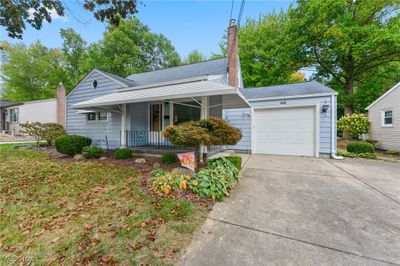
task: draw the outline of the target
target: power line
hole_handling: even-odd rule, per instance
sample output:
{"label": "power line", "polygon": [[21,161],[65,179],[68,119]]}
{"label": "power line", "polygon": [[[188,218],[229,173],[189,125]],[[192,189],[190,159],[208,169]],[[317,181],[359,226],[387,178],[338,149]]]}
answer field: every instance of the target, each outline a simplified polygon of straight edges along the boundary
{"label": "power line", "polygon": [[229,21],[233,20],[232,19],[233,10],[234,4],[234,0],[232,0],[231,6],[230,17]]}
{"label": "power line", "polygon": [[240,27],[240,23],[242,16],[246,0],[242,0],[242,1],[238,17],[237,22],[238,27]]}

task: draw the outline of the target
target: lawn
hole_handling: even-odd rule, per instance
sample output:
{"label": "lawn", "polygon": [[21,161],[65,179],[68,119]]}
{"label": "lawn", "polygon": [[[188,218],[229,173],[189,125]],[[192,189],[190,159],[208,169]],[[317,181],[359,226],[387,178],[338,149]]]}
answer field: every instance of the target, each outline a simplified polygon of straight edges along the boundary
{"label": "lawn", "polygon": [[107,265],[174,264],[190,241],[194,231],[204,221],[208,211],[189,201],[173,199],[158,199],[142,192],[140,185],[140,172],[132,168],[87,162],[66,162],[53,160],[49,154],[33,149],[12,149],[12,145],[1,145],[0,150],[0,265],[26,264],[39,265],[63,264],[68,265],[75,264]]}

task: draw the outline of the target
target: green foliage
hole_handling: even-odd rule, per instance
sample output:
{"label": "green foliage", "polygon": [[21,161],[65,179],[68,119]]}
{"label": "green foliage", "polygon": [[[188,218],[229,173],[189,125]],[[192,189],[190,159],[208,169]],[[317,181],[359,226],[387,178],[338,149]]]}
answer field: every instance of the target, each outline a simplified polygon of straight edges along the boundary
{"label": "green foliage", "polygon": [[163,154],[161,157],[160,162],[164,164],[170,164],[174,163],[178,161],[177,155],[175,154]]}
{"label": "green foliage", "polygon": [[92,159],[99,158],[104,154],[104,150],[102,148],[91,146],[87,147],[84,147],[83,150],[82,155],[87,159]]}
{"label": "green foliage", "polygon": [[364,153],[374,153],[374,147],[372,144],[365,142],[352,142],[347,145],[347,150],[348,152],[357,154]]}
{"label": "green foliage", "polygon": [[244,25],[239,28],[239,53],[244,85],[247,87],[253,87],[280,84],[299,81],[298,77],[293,77],[293,75],[303,64],[303,62],[295,59],[301,48],[301,44],[294,42],[290,39],[290,20],[288,14],[283,12],[263,15],[256,19],[248,19]]}
{"label": "green foliage", "polygon": [[165,170],[161,168],[158,168],[154,169],[151,173],[151,174],[153,177],[157,177],[167,174],[167,170],[166,172]]}
{"label": "green foliage", "polygon": [[46,140],[48,145],[52,145],[56,138],[60,137],[58,136],[66,135],[66,132],[63,126],[63,125],[56,123],[46,123],[42,124],[43,131],[43,135],[42,137]]}
{"label": "green foliage", "polygon": [[[318,78],[343,94],[341,101],[345,106],[345,115],[354,112],[356,102],[353,97],[356,94],[360,94],[368,87],[364,81],[368,78],[369,74],[379,69],[380,66],[386,66],[392,62],[400,61],[400,11],[400,2],[396,0],[383,1],[379,0],[359,1],[333,0],[317,1],[319,0],[304,1],[298,0],[296,7],[289,11],[291,21],[288,36],[296,46],[301,45],[302,52],[296,54],[295,60],[304,62],[305,65],[316,65]],[[379,87],[378,84],[372,87]]]}
{"label": "green foliage", "polygon": [[[26,23],[38,30],[42,29],[43,22],[52,23],[52,12],[55,12],[57,16],[63,17],[65,9],[69,10],[73,17],[77,16],[72,13],[69,1],[55,0],[50,1],[46,0],[36,0],[34,1],[21,0],[17,1],[2,1],[0,8],[1,16],[0,21],[0,25],[6,28],[9,37],[22,39],[23,32],[26,27]],[[118,25],[121,19],[128,17],[137,13],[137,0],[123,1],[101,0],[86,0],[82,2],[83,8],[93,13],[94,17],[101,22],[107,21],[110,25]]]}
{"label": "green foliage", "polygon": [[40,140],[42,139],[44,134],[44,130],[42,124],[39,122],[35,122],[31,123],[27,122],[25,123],[21,123],[20,125],[23,130],[21,130],[21,132],[30,136],[34,137],[36,142],[36,145],[38,148]]}
{"label": "green foliage", "polygon": [[[231,162],[240,172],[242,165],[242,158],[239,156],[226,156],[222,158],[224,158]],[[209,165],[210,164],[216,163],[214,162],[218,160],[223,160],[219,158],[215,158],[208,161]]]}
{"label": "green foliage", "polygon": [[228,196],[229,192],[228,191],[234,187],[238,180],[238,174],[239,170],[228,160],[222,157],[218,160],[216,160],[212,163],[203,168],[196,174],[193,177],[189,184],[189,188],[196,193],[201,197],[209,197],[215,200],[222,200],[224,196]]}
{"label": "green foliage", "polygon": [[377,140],[367,139],[364,141],[373,145],[375,148],[376,144],[380,141]]}
{"label": "green foliage", "polygon": [[389,154],[394,154],[392,155],[400,154],[400,151],[399,150],[389,149],[391,150],[387,150],[386,153]]}
{"label": "green foliage", "polygon": [[339,130],[340,130],[347,133],[354,139],[358,139],[360,135],[368,133],[369,128],[369,124],[368,117],[362,114],[353,114],[351,115],[346,115],[340,118],[337,124]]}
{"label": "green foliage", "polygon": [[357,158],[372,159],[376,159],[378,158],[376,154],[372,153],[360,153],[342,152],[338,152],[338,155],[345,157],[352,158]]}
{"label": "green foliage", "polygon": [[55,141],[55,145],[56,149],[58,152],[66,155],[73,156],[81,153],[83,148],[86,147],[90,146],[90,145],[92,141],[90,138],[82,136],[76,135],[65,135],[58,137]]}
{"label": "green foliage", "polygon": [[234,145],[241,139],[242,135],[239,129],[231,126],[221,118],[211,117],[210,118],[197,121],[191,121],[180,124],[167,127],[162,132],[165,137],[174,144],[179,146],[199,148],[202,145],[208,146],[221,145]]}
{"label": "green foliage", "polygon": [[117,149],[114,154],[114,158],[117,159],[129,159],[133,157],[133,151],[127,148],[120,148],[122,149]]}
{"label": "green foliage", "polygon": [[87,54],[82,63],[82,67],[85,73],[89,72],[96,67],[113,73],[123,77],[127,76],[133,73],[139,73],[179,65],[180,59],[178,54],[172,44],[164,35],[151,32],[149,27],[143,24],[137,19],[122,20],[118,27],[109,27],[102,41],[89,46]]}
{"label": "green foliage", "polygon": [[185,64],[195,63],[200,62],[207,60],[207,59],[206,55],[205,55],[198,50],[196,49],[194,50],[193,50],[188,54],[187,58],[184,59],[182,63]]}
{"label": "green foliage", "polygon": [[6,42],[1,42],[1,62],[0,69],[2,84],[2,88],[0,97],[13,101],[27,101],[54,98],[57,85],[61,82],[68,88],[73,86],[66,72],[63,67],[64,58],[62,52],[57,49],[49,49],[44,46],[38,41],[32,44],[28,47],[23,44],[10,44]]}
{"label": "green foliage", "polygon": [[186,190],[188,181],[192,178],[188,175],[175,175],[171,173],[167,172],[161,174],[161,172],[154,172],[155,176],[154,177],[150,179],[152,191],[157,192],[168,195],[169,194],[173,191],[176,190],[180,191],[181,190]]}

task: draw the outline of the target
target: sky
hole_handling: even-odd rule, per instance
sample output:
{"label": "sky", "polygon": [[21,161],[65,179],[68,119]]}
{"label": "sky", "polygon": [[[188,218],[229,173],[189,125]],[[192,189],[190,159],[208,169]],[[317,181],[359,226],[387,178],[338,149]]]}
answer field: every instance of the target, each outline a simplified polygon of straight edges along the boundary
{"label": "sky", "polygon": [[[229,22],[232,0],[226,0],[217,1],[207,0],[193,0],[169,1],[165,0],[151,1],[142,0],[142,4],[139,4],[137,16],[141,22],[149,26],[152,32],[164,34],[172,43],[182,58],[186,57],[191,50],[196,49],[204,53],[208,56],[213,52],[219,52],[219,43]],[[83,0],[64,0],[68,8],[65,12],[65,17],[60,17],[54,14],[52,23],[45,23],[40,31],[36,30],[28,26],[23,36],[23,40],[9,38],[4,28],[0,28],[0,40],[6,40],[12,43],[22,42],[28,45],[34,41],[39,40],[48,47],[54,48],[61,47],[62,41],[59,35],[60,29],[70,27],[76,31],[89,43],[95,42],[101,39],[106,28],[106,24],[95,20],[92,14],[84,10],[82,6]],[[286,10],[293,1],[287,0],[246,0],[241,22],[244,23],[247,18],[257,18],[262,14],[275,11]],[[241,0],[234,0],[233,18],[237,19],[241,3]]]}

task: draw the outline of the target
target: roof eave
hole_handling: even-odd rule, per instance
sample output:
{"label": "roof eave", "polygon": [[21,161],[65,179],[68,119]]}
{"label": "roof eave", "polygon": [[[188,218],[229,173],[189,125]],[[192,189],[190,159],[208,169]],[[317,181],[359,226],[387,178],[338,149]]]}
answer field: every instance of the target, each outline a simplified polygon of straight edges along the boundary
{"label": "roof eave", "polygon": [[381,100],[397,88],[399,88],[400,86],[400,82],[398,83],[390,89],[387,91],[376,100],[367,107],[366,106],[365,110],[369,110],[370,108]]}

